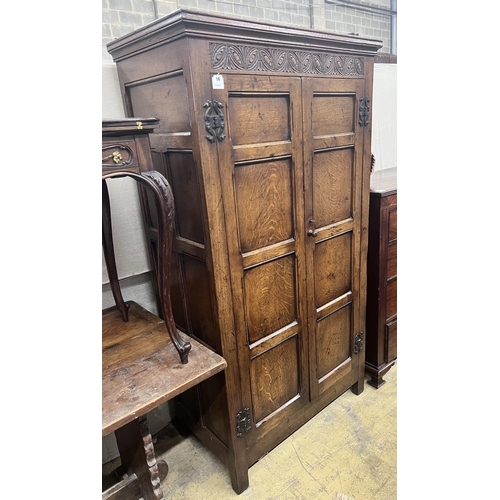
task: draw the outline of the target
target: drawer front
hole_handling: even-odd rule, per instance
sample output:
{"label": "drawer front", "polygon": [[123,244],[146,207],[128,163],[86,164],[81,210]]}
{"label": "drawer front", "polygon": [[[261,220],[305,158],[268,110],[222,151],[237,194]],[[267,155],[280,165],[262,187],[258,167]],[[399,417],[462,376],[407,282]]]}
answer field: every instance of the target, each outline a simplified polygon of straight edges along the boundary
{"label": "drawer front", "polygon": [[386,363],[393,361],[397,358],[397,320],[387,324],[386,327]]}
{"label": "drawer front", "polygon": [[393,241],[397,239],[397,208],[393,208],[395,209],[390,209],[388,215],[388,238],[389,242]]}
{"label": "drawer front", "polygon": [[388,245],[387,260],[387,268],[386,279],[390,279],[397,276],[397,242],[393,242],[395,243]]}
{"label": "drawer front", "polygon": [[135,140],[122,140],[116,141],[110,140],[102,141],[102,172],[111,172],[115,170],[132,171],[138,171],[139,165],[137,154]]}
{"label": "drawer front", "polygon": [[389,320],[396,316],[397,312],[397,279],[393,279],[387,283],[386,294],[386,319]]}

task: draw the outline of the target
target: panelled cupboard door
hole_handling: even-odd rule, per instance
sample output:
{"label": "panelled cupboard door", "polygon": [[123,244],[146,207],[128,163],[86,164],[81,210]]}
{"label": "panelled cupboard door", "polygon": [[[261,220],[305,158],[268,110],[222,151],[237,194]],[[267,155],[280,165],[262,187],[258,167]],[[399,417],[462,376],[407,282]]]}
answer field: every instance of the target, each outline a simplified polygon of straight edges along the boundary
{"label": "panelled cupboard door", "polygon": [[359,357],[355,352],[355,336],[361,329],[359,322],[360,295],[361,207],[363,132],[358,123],[359,102],[364,90],[364,79],[347,79],[339,80],[315,78],[304,78],[302,86],[304,151],[305,211],[306,253],[307,257],[309,346],[311,395],[313,399],[348,377],[354,385],[358,377]]}
{"label": "panelled cupboard door", "polygon": [[304,231],[301,79],[295,77],[236,75],[224,75],[224,90],[213,91],[213,97],[224,105],[227,138],[218,143],[219,165],[222,183],[229,251],[239,360],[243,391],[242,400],[250,409],[252,428],[246,437],[249,448],[258,441],[261,446],[273,429],[309,402],[309,389],[306,332]]}

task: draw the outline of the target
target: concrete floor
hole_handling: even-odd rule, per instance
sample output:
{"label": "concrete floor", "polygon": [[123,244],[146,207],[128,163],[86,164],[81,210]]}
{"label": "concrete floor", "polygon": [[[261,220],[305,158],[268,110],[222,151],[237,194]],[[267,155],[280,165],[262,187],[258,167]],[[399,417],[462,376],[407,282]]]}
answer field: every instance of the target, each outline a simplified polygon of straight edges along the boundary
{"label": "concrete floor", "polygon": [[386,384],[377,390],[367,384],[363,393],[359,396],[347,391],[282,443],[249,469],[249,488],[237,496],[232,489],[227,471],[220,461],[193,436],[162,439],[161,432],[155,445],[157,458],[165,460],[169,466],[169,473],[161,484],[165,499],[214,500],[245,498],[268,500],[310,499],[347,500],[396,500],[397,444],[397,365],[385,375]]}

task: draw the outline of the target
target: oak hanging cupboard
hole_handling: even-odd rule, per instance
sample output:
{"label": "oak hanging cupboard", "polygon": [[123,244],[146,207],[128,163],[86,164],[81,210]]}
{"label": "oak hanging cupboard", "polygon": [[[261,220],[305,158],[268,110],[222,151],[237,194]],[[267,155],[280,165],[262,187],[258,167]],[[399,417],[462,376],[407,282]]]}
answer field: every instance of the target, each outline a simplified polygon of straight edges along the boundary
{"label": "oak hanging cupboard", "polygon": [[[365,362],[363,350],[366,300],[366,265],[370,162],[373,60],[382,43],[358,37],[281,27],[180,10],[108,44],[108,50],[116,63],[126,111],[129,116],[155,116],[161,123],[151,138],[156,169],[164,173],[173,189],[177,214],[171,278],[174,315],[179,328],[219,353],[228,363],[227,369],[180,396],[177,410],[194,432],[229,468],[233,487],[238,494],[248,487],[248,468],[348,388],[359,394],[363,390]],[[156,232],[146,197],[144,201],[147,240],[154,249]]]}

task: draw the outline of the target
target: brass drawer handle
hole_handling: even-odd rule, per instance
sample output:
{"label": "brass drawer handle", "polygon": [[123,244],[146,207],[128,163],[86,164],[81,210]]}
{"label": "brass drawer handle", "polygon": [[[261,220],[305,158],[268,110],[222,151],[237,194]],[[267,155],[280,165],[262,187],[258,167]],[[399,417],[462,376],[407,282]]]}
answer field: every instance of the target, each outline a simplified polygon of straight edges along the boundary
{"label": "brass drawer handle", "polygon": [[102,158],[102,161],[104,161],[112,158],[115,163],[117,164],[122,160],[122,156],[120,152],[118,151],[114,151],[112,154]]}

